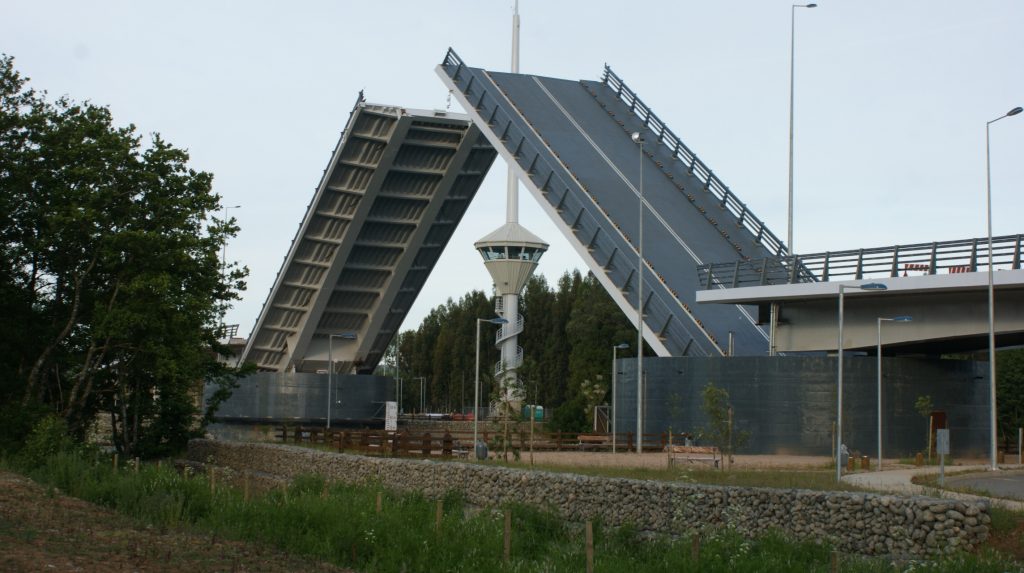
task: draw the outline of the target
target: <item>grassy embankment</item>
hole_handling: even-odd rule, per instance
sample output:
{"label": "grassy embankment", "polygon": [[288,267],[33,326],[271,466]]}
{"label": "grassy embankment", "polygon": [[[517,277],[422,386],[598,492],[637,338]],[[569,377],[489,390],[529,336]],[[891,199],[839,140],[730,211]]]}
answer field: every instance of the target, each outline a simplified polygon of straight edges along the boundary
{"label": "grassy embankment", "polygon": [[[359,487],[325,483],[320,477],[304,477],[287,487],[247,499],[239,489],[227,487],[212,488],[207,478],[183,476],[169,469],[144,466],[138,473],[66,454],[51,457],[28,474],[37,481],[58,488],[68,494],[113,508],[159,528],[187,527],[214,535],[269,544],[294,554],[309,556],[364,571],[584,571],[586,556],[584,528],[530,507],[511,506],[492,511],[473,511],[455,494],[443,499],[440,525],[437,529],[437,503],[419,496],[385,491],[371,485]],[[593,543],[596,571],[829,571],[833,552],[827,545],[786,540],[776,534],[750,540],[727,528],[700,536],[699,558],[694,559],[692,538],[640,537],[630,528],[607,528],[595,523]],[[895,564],[897,570],[962,571],[1004,571],[1021,567],[1007,556],[986,550],[977,555],[960,554],[937,561]],[[895,565],[887,560],[843,556],[842,571],[892,571]],[[511,513],[511,561],[503,563],[505,511]],[[378,494],[382,495],[381,512],[376,511]]]}

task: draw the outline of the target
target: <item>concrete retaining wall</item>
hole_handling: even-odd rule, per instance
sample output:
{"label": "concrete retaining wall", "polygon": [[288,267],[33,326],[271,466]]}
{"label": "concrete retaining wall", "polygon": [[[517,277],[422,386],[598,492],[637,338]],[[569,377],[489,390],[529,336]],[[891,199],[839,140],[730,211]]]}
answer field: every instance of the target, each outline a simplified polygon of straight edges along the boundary
{"label": "concrete retaining wall", "polygon": [[548,509],[571,521],[598,519],[611,526],[631,524],[640,530],[671,534],[712,528],[729,527],[754,536],[774,529],[799,540],[830,540],[841,550],[870,555],[926,555],[972,548],[988,537],[988,504],[938,499],[857,493],[712,486],[537,472],[466,463],[369,457],[332,453],[285,445],[192,440],[189,445],[188,459],[242,471],[262,472],[290,478],[303,474],[316,474],[348,483],[377,483],[390,489],[421,492],[429,497],[439,497],[452,490],[461,491],[469,503],[480,506],[494,506],[514,501]]}

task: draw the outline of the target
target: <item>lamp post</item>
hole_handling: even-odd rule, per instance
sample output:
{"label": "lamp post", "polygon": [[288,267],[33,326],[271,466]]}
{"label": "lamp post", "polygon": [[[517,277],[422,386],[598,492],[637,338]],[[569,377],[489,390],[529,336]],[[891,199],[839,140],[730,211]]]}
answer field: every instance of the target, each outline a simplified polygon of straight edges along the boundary
{"label": "lamp post", "polygon": [[505,324],[509,322],[505,319],[500,317],[485,319],[478,318],[476,326],[476,351],[475,372],[474,395],[473,443],[474,451],[476,451],[478,440],[479,402],[480,381],[479,380],[480,354],[480,324],[484,322],[495,324]]}
{"label": "lamp post", "polygon": [[328,357],[329,366],[328,373],[327,406],[326,426],[329,430],[331,419],[331,394],[333,383],[333,378],[334,366],[332,350],[333,350],[333,339],[338,338],[348,340],[352,340],[356,339],[356,334],[351,332],[335,334],[329,334]]}
{"label": "lamp post", "polygon": [[636,450],[638,454],[642,453],[643,412],[642,408],[643,362],[643,269],[644,265],[643,248],[643,228],[644,202],[643,169],[644,157],[643,148],[645,140],[639,132],[634,132],[631,136],[632,141],[639,145],[639,221],[638,244],[638,265],[637,269],[638,287],[637,313],[638,317],[637,356],[637,441]]}
{"label": "lamp post", "polygon": [[791,55],[790,78],[789,139],[789,167],[788,190],[788,218],[787,247],[788,255],[793,256],[793,216],[794,200],[793,191],[794,169],[793,165],[794,147],[794,80],[795,58],[795,8],[816,8],[816,3],[803,4],[793,4],[791,10]]}
{"label": "lamp post", "polygon": [[421,405],[420,414],[426,414],[425,405],[425,383],[426,377],[417,377],[413,379],[421,381],[420,382]]}
{"label": "lamp post", "polygon": [[612,347],[613,351],[612,374],[612,409],[611,422],[612,444],[612,452],[616,453],[617,449],[615,416],[617,415],[616,387],[617,381],[617,369],[616,364],[617,354],[617,350],[622,349],[626,349],[630,346],[626,343],[620,343]]}
{"label": "lamp post", "polygon": [[887,289],[886,285],[879,283],[868,283],[860,285],[839,285],[838,310],[837,374],[837,411],[835,461],[836,465],[836,482],[841,480],[841,454],[840,450],[842,445],[842,410],[843,388],[843,347],[844,289],[855,289],[873,291],[881,291]]}
{"label": "lamp post", "polygon": [[878,416],[877,423],[877,451],[878,459],[876,471],[881,471],[882,461],[883,457],[882,452],[882,348],[881,328],[882,322],[910,322],[913,318],[909,316],[897,316],[892,318],[880,317],[877,318],[877,409]]}
{"label": "lamp post", "polygon": [[988,260],[988,331],[990,374],[990,438],[991,470],[998,470],[997,459],[997,443],[996,380],[996,366],[994,324],[994,288],[993,265],[992,221],[991,180],[990,153],[990,125],[1004,118],[1020,114],[1024,109],[1019,106],[1012,109],[1005,114],[986,123],[986,177]]}

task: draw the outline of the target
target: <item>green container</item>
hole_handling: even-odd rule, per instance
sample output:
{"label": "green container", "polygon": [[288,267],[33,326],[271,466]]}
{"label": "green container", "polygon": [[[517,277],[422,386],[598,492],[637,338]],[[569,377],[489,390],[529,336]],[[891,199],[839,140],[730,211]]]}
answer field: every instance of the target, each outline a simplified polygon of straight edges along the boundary
{"label": "green container", "polygon": [[537,405],[522,405],[521,415],[523,420],[528,421],[530,420],[530,414],[531,408],[534,409],[534,421],[538,422],[542,422],[544,418],[544,407]]}

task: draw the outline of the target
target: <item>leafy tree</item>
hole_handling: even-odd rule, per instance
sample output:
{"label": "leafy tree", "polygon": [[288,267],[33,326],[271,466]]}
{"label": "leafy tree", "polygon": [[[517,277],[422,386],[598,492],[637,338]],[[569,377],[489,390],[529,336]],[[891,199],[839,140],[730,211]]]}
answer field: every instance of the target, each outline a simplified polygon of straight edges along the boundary
{"label": "leafy tree", "polygon": [[1024,350],[1017,349],[1000,351],[996,354],[997,364],[997,393],[998,427],[1003,439],[1004,451],[1009,446],[1016,443],[1018,428],[1024,427]]}
{"label": "leafy tree", "polygon": [[7,378],[0,389],[4,403],[16,402],[30,411],[36,404],[64,419],[72,436],[80,438],[99,414],[110,416],[115,446],[126,455],[151,455],[180,447],[196,430],[198,397],[205,379],[227,380],[238,374],[217,362],[217,330],[227,304],[244,288],[245,268],[220,266],[220,247],[238,231],[233,221],[218,220],[219,197],[212,192],[212,175],[188,168],[188,154],[154,134],[145,145],[133,126],[116,127],[108,108],[61,98],[52,103],[30,88],[14,68],[12,58],[0,58],[0,286],[6,319],[0,329],[0,362]]}
{"label": "leafy tree", "polygon": [[930,395],[923,395],[916,398],[914,407],[917,412],[928,421],[926,443],[927,456],[930,461],[931,457],[931,419],[934,408],[933,400]]}
{"label": "leafy tree", "polygon": [[732,408],[727,390],[717,387],[712,383],[708,383],[702,392],[703,410],[708,419],[708,426],[702,429],[702,435],[718,448],[722,455],[723,462],[721,466],[724,470],[726,459],[731,466],[735,450],[745,445],[750,436],[749,432],[734,430]]}

